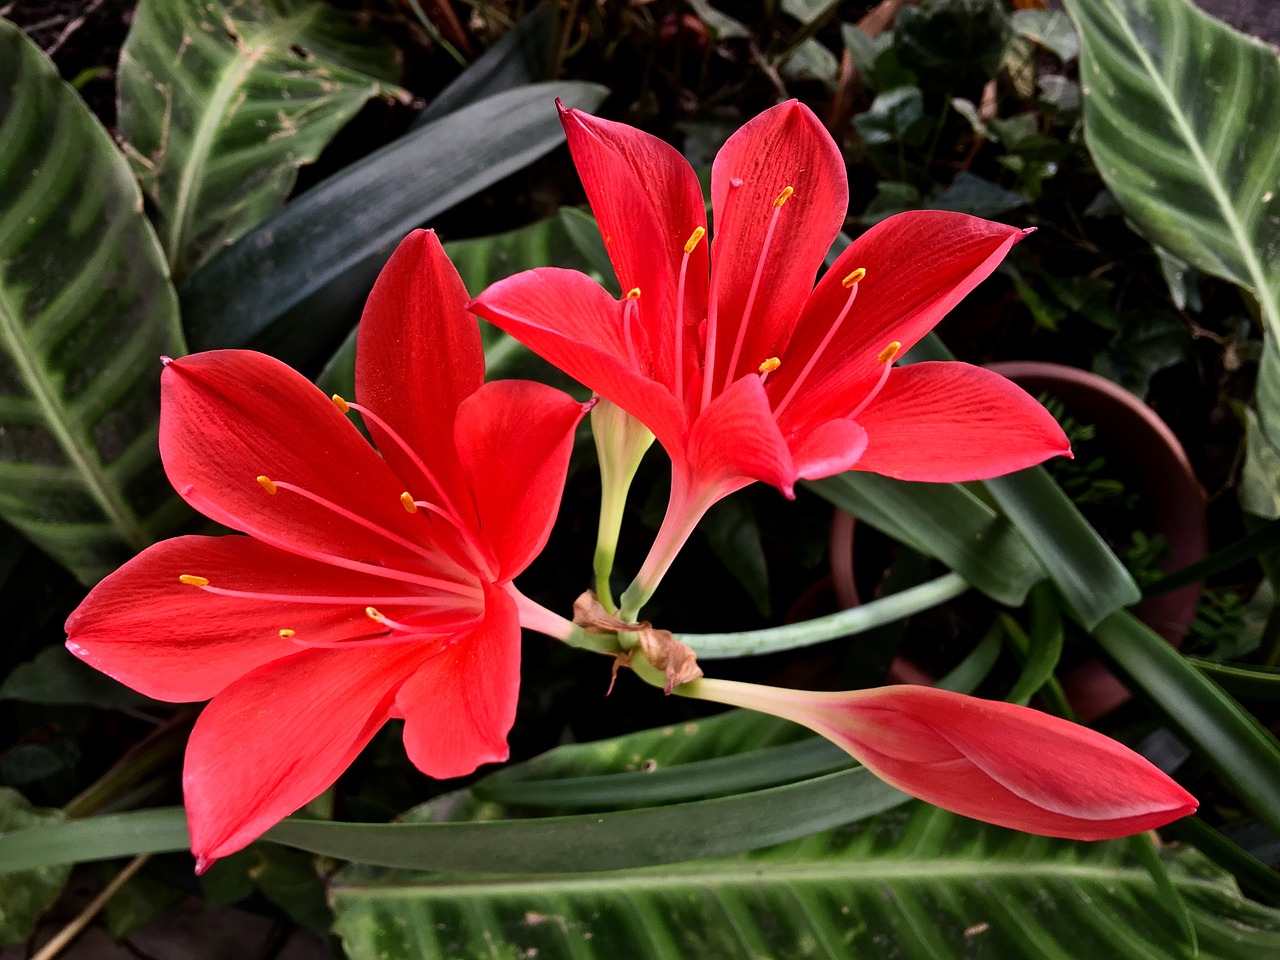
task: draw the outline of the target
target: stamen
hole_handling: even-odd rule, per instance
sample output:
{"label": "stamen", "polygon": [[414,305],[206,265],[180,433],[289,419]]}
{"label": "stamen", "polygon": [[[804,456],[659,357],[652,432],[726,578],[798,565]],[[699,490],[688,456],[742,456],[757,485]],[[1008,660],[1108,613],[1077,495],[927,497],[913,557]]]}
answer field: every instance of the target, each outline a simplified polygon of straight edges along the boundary
{"label": "stamen", "polygon": [[902,345],[899,341],[893,341],[878,355],[877,360],[883,367],[880,377],[874,387],[848,416],[848,419],[854,419],[865,409],[884,387],[887,382],[892,366],[892,362],[900,350]]}
{"label": "stamen", "polygon": [[[335,513],[356,524],[389,540],[427,560],[438,561],[442,558],[438,551],[431,551],[412,541],[344,507],[294,484],[283,481],[274,482],[267,480],[271,487],[267,492],[274,493],[280,489],[293,492],[318,505]],[[260,482],[266,478],[259,478]]]}
{"label": "stamen", "polygon": [[357,647],[361,649],[373,647],[394,646],[431,641],[438,641],[441,645],[439,649],[430,653],[425,659],[429,660],[447,651],[456,643],[460,631],[470,625],[470,622],[462,622],[457,625],[441,632],[421,632],[409,634],[395,634],[379,633],[354,636],[334,641],[314,641],[294,638],[293,643],[300,647],[326,649],[348,649]]}
{"label": "stamen", "polygon": [[761,282],[771,243],[782,207],[794,193],[794,188],[788,184],[780,193],[773,203],[773,214],[766,232],[744,310],[739,325],[735,344],[726,372],[725,389],[733,382],[733,378],[745,340],[745,336]]}
{"label": "stamen", "polygon": [[770,373],[777,369],[780,365],[780,360],[776,357],[771,357],[762,362],[758,369],[761,379],[762,384],[766,382]]}
{"label": "stamen", "polygon": [[344,414],[348,413],[351,408],[350,404],[338,394],[334,393],[331,397],[331,400],[338,410]]}
{"label": "stamen", "polygon": [[842,309],[782,400],[774,409],[775,418],[780,417],[826,349],[850,311],[857,296],[859,284],[866,276],[866,270],[860,267],[854,270],[841,281],[842,286],[849,290],[849,295]]}
{"label": "stamen", "polygon": [[279,630],[279,637],[283,639],[288,639],[294,637],[296,633],[296,630],[286,628]]}
{"label": "stamen", "polygon": [[260,486],[270,495],[275,495],[277,492],[277,487],[275,483],[266,476],[260,475],[255,478]]}
{"label": "stamen", "polygon": [[166,355],[161,355],[160,359],[162,366],[166,367],[174,362],[172,358]]}
{"label": "stamen", "polygon": [[477,567],[488,575],[490,579],[494,578],[496,572],[494,568],[495,562],[488,552],[470,529],[464,526],[458,519],[434,505],[424,501],[414,501],[414,506],[419,507],[441,518],[453,526],[461,535],[462,545],[468,556]]}
{"label": "stamen", "polygon": [[365,609],[366,616],[371,620],[394,631],[405,632],[420,632],[422,628],[405,624],[389,618],[372,606],[367,606]]}
{"label": "stamen", "polygon": [[451,500],[443,486],[419,456],[386,421],[363,405],[355,403],[350,403],[344,400],[347,409],[360,413],[365,420],[378,426],[401,450],[415,465],[435,488],[444,506],[457,516],[460,516],[456,506]]}
{"label": "stamen", "polygon": [[675,375],[675,396],[683,402],[683,318],[687,269],[690,256],[707,232],[703,226],[697,226],[684,246],[684,251],[678,277],[676,296],[675,349],[674,355]]}
{"label": "stamen", "polygon": [[641,295],[640,288],[636,287],[628,291],[625,297],[625,301],[623,321],[623,334],[631,363],[634,368],[639,367],[631,331],[632,318],[636,308],[636,304]]}
{"label": "stamen", "polygon": [[[714,378],[715,358],[717,342],[718,300],[717,294],[720,262],[726,258],[716,256],[713,250],[708,302],[707,331],[705,341],[701,409],[705,409],[710,403]],[[734,200],[744,181],[740,178],[734,177],[729,180],[730,190],[726,198],[725,209],[715,224],[717,231],[717,244],[729,236],[728,229],[731,214],[735,206]]]}
{"label": "stamen", "polygon": [[204,577],[193,575],[184,574],[179,576],[179,581],[184,584],[192,586],[201,587],[208,586],[210,581]]}
{"label": "stamen", "polygon": [[400,495],[400,501],[405,510],[411,514],[416,513],[418,508],[411,494],[407,490]]}
{"label": "stamen", "polygon": [[478,599],[482,595],[478,589],[474,591],[474,596],[465,595],[466,599],[461,599],[456,594],[445,597],[434,596],[409,595],[374,597],[362,596],[334,596],[261,592],[232,589],[207,585],[202,587],[204,592],[220,596],[280,603],[318,604],[325,605],[365,605],[373,602],[383,606],[411,606],[425,608],[456,608],[468,599]]}

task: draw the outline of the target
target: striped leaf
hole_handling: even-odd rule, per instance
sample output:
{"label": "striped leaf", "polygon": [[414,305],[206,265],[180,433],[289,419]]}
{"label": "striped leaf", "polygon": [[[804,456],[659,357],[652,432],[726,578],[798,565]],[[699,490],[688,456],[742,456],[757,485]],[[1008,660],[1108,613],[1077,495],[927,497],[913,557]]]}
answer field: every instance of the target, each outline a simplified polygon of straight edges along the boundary
{"label": "striped leaf", "polygon": [[[1280,912],[1242,899],[1232,880],[1193,850],[1164,851],[1169,883],[1164,890],[1137,848],[1148,839],[1083,844],[1026,836],[959,818],[921,804],[913,804],[859,824],[743,856],[639,870],[556,876],[477,877],[346,867],[330,883],[337,931],[351,960],[419,960],[467,957],[675,960],[682,958],[805,958],[894,957],[902,960],[977,957],[1059,960],[1187,957],[1192,953],[1182,926],[1180,897],[1188,912],[1202,960],[1264,960],[1280,952]],[[680,834],[651,838],[654,844],[681,844]]]}
{"label": "striped leaf", "polygon": [[298,166],[313,161],[333,136],[371,96],[393,94],[398,65],[391,45],[380,35],[360,25],[355,16],[321,0],[142,0],[121,55],[119,78],[119,118],[127,156],[153,208],[157,228],[175,276],[184,276],[278,209],[292,188]]}
{"label": "striped leaf", "polygon": [[142,199],[130,171],[108,135],[40,51],[12,25],[0,19],[0,515],[87,583],[102,577],[185,514],[163,475],[157,449],[159,356],[183,352],[176,299],[155,234],[142,213]]}
{"label": "striped leaf", "polygon": [[1104,179],[1124,209],[1150,240],[1204,271],[1250,288],[1260,298],[1272,337],[1280,335],[1280,154],[1274,147],[1280,136],[1280,63],[1273,49],[1209,17],[1187,0],[1065,0],[1079,29],[1087,143]]}

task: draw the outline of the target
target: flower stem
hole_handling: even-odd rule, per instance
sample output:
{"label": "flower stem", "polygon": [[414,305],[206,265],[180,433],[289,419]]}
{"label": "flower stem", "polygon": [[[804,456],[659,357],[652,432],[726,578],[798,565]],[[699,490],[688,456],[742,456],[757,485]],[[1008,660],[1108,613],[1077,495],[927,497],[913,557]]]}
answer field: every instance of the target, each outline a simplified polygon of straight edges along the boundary
{"label": "flower stem", "polygon": [[955,573],[948,573],[934,580],[847,610],[810,620],[761,630],[715,634],[683,634],[676,638],[692,648],[700,659],[706,660],[771,653],[799,648],[863,632],[931,608],[959,596],[970,588],[969,583]]}
{"label": "flower stem", "polygon": [[671,494],[664,519],[642,568],[621,596],[619,618],[631,622],[637,621],[639,611],[656,590],[668,568],[706,511],[715,502],[730,491],[718,491],[715,495],[692,496],[682,478],[673,474]]}
{"label": "flower stem", "polygon": [[591,411],[591,424],[597,450],[601,479],[601,504],[596,548],[593,563],[597,599],[608,613],[613,614],[617,609],[612,596],[610,581],[627,497],[636,472],[655,436],[637,420],[611,402],[601,399]]}
{"label": "flower stem", "polygon": [[622,652],[622,648],[615,634],[590,634],[576,624],[546,608],[521,593],[513,583],[507,583],[505,589],[515,602],[522,627],[544,634],[571,646],[595,652],[610,653]]}

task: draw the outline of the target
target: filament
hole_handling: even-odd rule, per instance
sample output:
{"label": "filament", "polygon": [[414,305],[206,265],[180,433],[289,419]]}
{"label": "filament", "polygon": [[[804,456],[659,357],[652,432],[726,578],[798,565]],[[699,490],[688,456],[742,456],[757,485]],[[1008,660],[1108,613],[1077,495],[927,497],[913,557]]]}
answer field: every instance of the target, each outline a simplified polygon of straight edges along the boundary
{"label": "filament", "polygon": [[841,281],[843,286],[849,289],[848,297],[841,311],[779,404],[774,409],[775,418],[780,417],[820,358],[850,311],[857,297],[860,281],[866,277],[866,270],[858,267]]}
{"label": "filament", "polygon": [[[714,377],[715,357],[717,340],[719,263],[723,258],[716,255],[713,250],[707,324],[707,333],[704,351],[704,378],[702,386],[701,409],[705,409],[710,403]],[[743,183],[743,179],[735,177],[729,181],[730,190],[726,198],[724,213],[716,224],[718,244],[728,235],[727,229],[737,192]]]}
{"label": "filament", "polygon": [[675,349],[675,395],[683,402],[683,320],[686,278],[689,260],[697,245],[706,234],[706,228],[697,226],[684,246],[681,264],[679,272],[676,296]]}
{"label": "filament", "polygon": [[725,389],[731,384],[741,353],[749,320],[754,306],[763,275],[766,261],[782,207],[794,193],[794,188],[788,185],[781,192],[773,203],[773,213],[765,235],[745,307],[739,325],[735,345],[728,364],[725,377]]}

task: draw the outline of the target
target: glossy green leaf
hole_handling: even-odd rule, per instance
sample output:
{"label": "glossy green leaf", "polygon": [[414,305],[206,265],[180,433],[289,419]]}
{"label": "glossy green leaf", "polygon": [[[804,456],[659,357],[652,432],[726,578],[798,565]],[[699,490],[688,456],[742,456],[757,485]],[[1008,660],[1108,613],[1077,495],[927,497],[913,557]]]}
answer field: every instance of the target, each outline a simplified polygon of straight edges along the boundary
{"label": "glossy green leaf", "polygon": [[189,279],[182,289],[184,316],[194,349],[250,345],[265,347],[295,365],[306,366],[330,354],[354,322],[372,281],[394,245],[411,229],[549,151],[564,139],[553,101],[559,96],[567,106],[591,109],[602,100],[606,90],[595,84],[568,81],[531,85],[491,96],[425,125],[320,183],[220,254]]}
{"label": "glossy green leaf", "polygon": [[[854,826],[740,857],[586,876],[478,877],[345,868],[334,877],[330,890],[339,932],[351,960],[440,958],[464,956],[614,958],[665,960],[680,958],[900,958],[904,960],[976,957],[1060,960],[1187,957],[1178,923],[1166,906],[1158,888],[1129,841],[1076,844],[1016,834],[917,805]],[[1265,960],[1280,951],[1280,912],[1243,899],[1230,878],[1193,850],[1164,851],[1170,881],[1188,907],[1203,960]],[[652,837],[655,844],[689,842],[688,833]]]}
{"label": "glossy green leaf", "polygon": [[1092,632],[1093,638],[1131,688],[1144,694],[1162,714],[1171,727],[1271,829],[1280,831],[1280,744],[1273,735],[1211,679],[1194,667],[1185,657],[1130,614],[1121,612],[1104,619]]}
{"label": "glossy green leaf", "polygon": [[[31,870],[0,875],[0,947],[19,942],[30,936],[40,915],[57,900],[69,876],[69,865],[40,866]],[[62,818],[59,811],[34,809],[17,791],[7,787],[0,787],[0,837],[6,832],[39,824],[57,822]]]}
{"label": "glossy green leaf", "polygon": [[186,515],[163,475],[157,450],[159,357],[183,352],[174,293],[154,231],[142,214],[142,199],[127,166],[108,135],[43,54],[12,25],[0,19],[0,304],[0,516],[88,584],[104,576]]}
{"label": "glossy green leaf", "polygon": [[1046,576],[1021,533],[964,485],[914,483],[853,471],[804,485],[846,511],[925,555],[935,557],[966,581],[1004,605],[1017,606],[1023,602],[1030,587]]}
{"label": "glossy green leaf", "polygon": [[1152,241],[1200,269],[1250,288],[1259,297],[1273,337],[1280,334],[1280,152],[1263,146],[1280,140],[1280,63],[1274,49],[1211,18],[1187,0],[1065,0],[1079,30],[1087,144],[1108,187],[1127,214]]}
{"label": "glossy green leaf", "polygon": [[314,161],[332,137],[372,96],[394,94],[398,65],[389,41],[360,23],[356,16],[319,0],[141,0],[121,54],[119,73],[119,122],[126,155],[147,196],[173,274],[181,278],[277,210],[293,187],[298,166]]}

